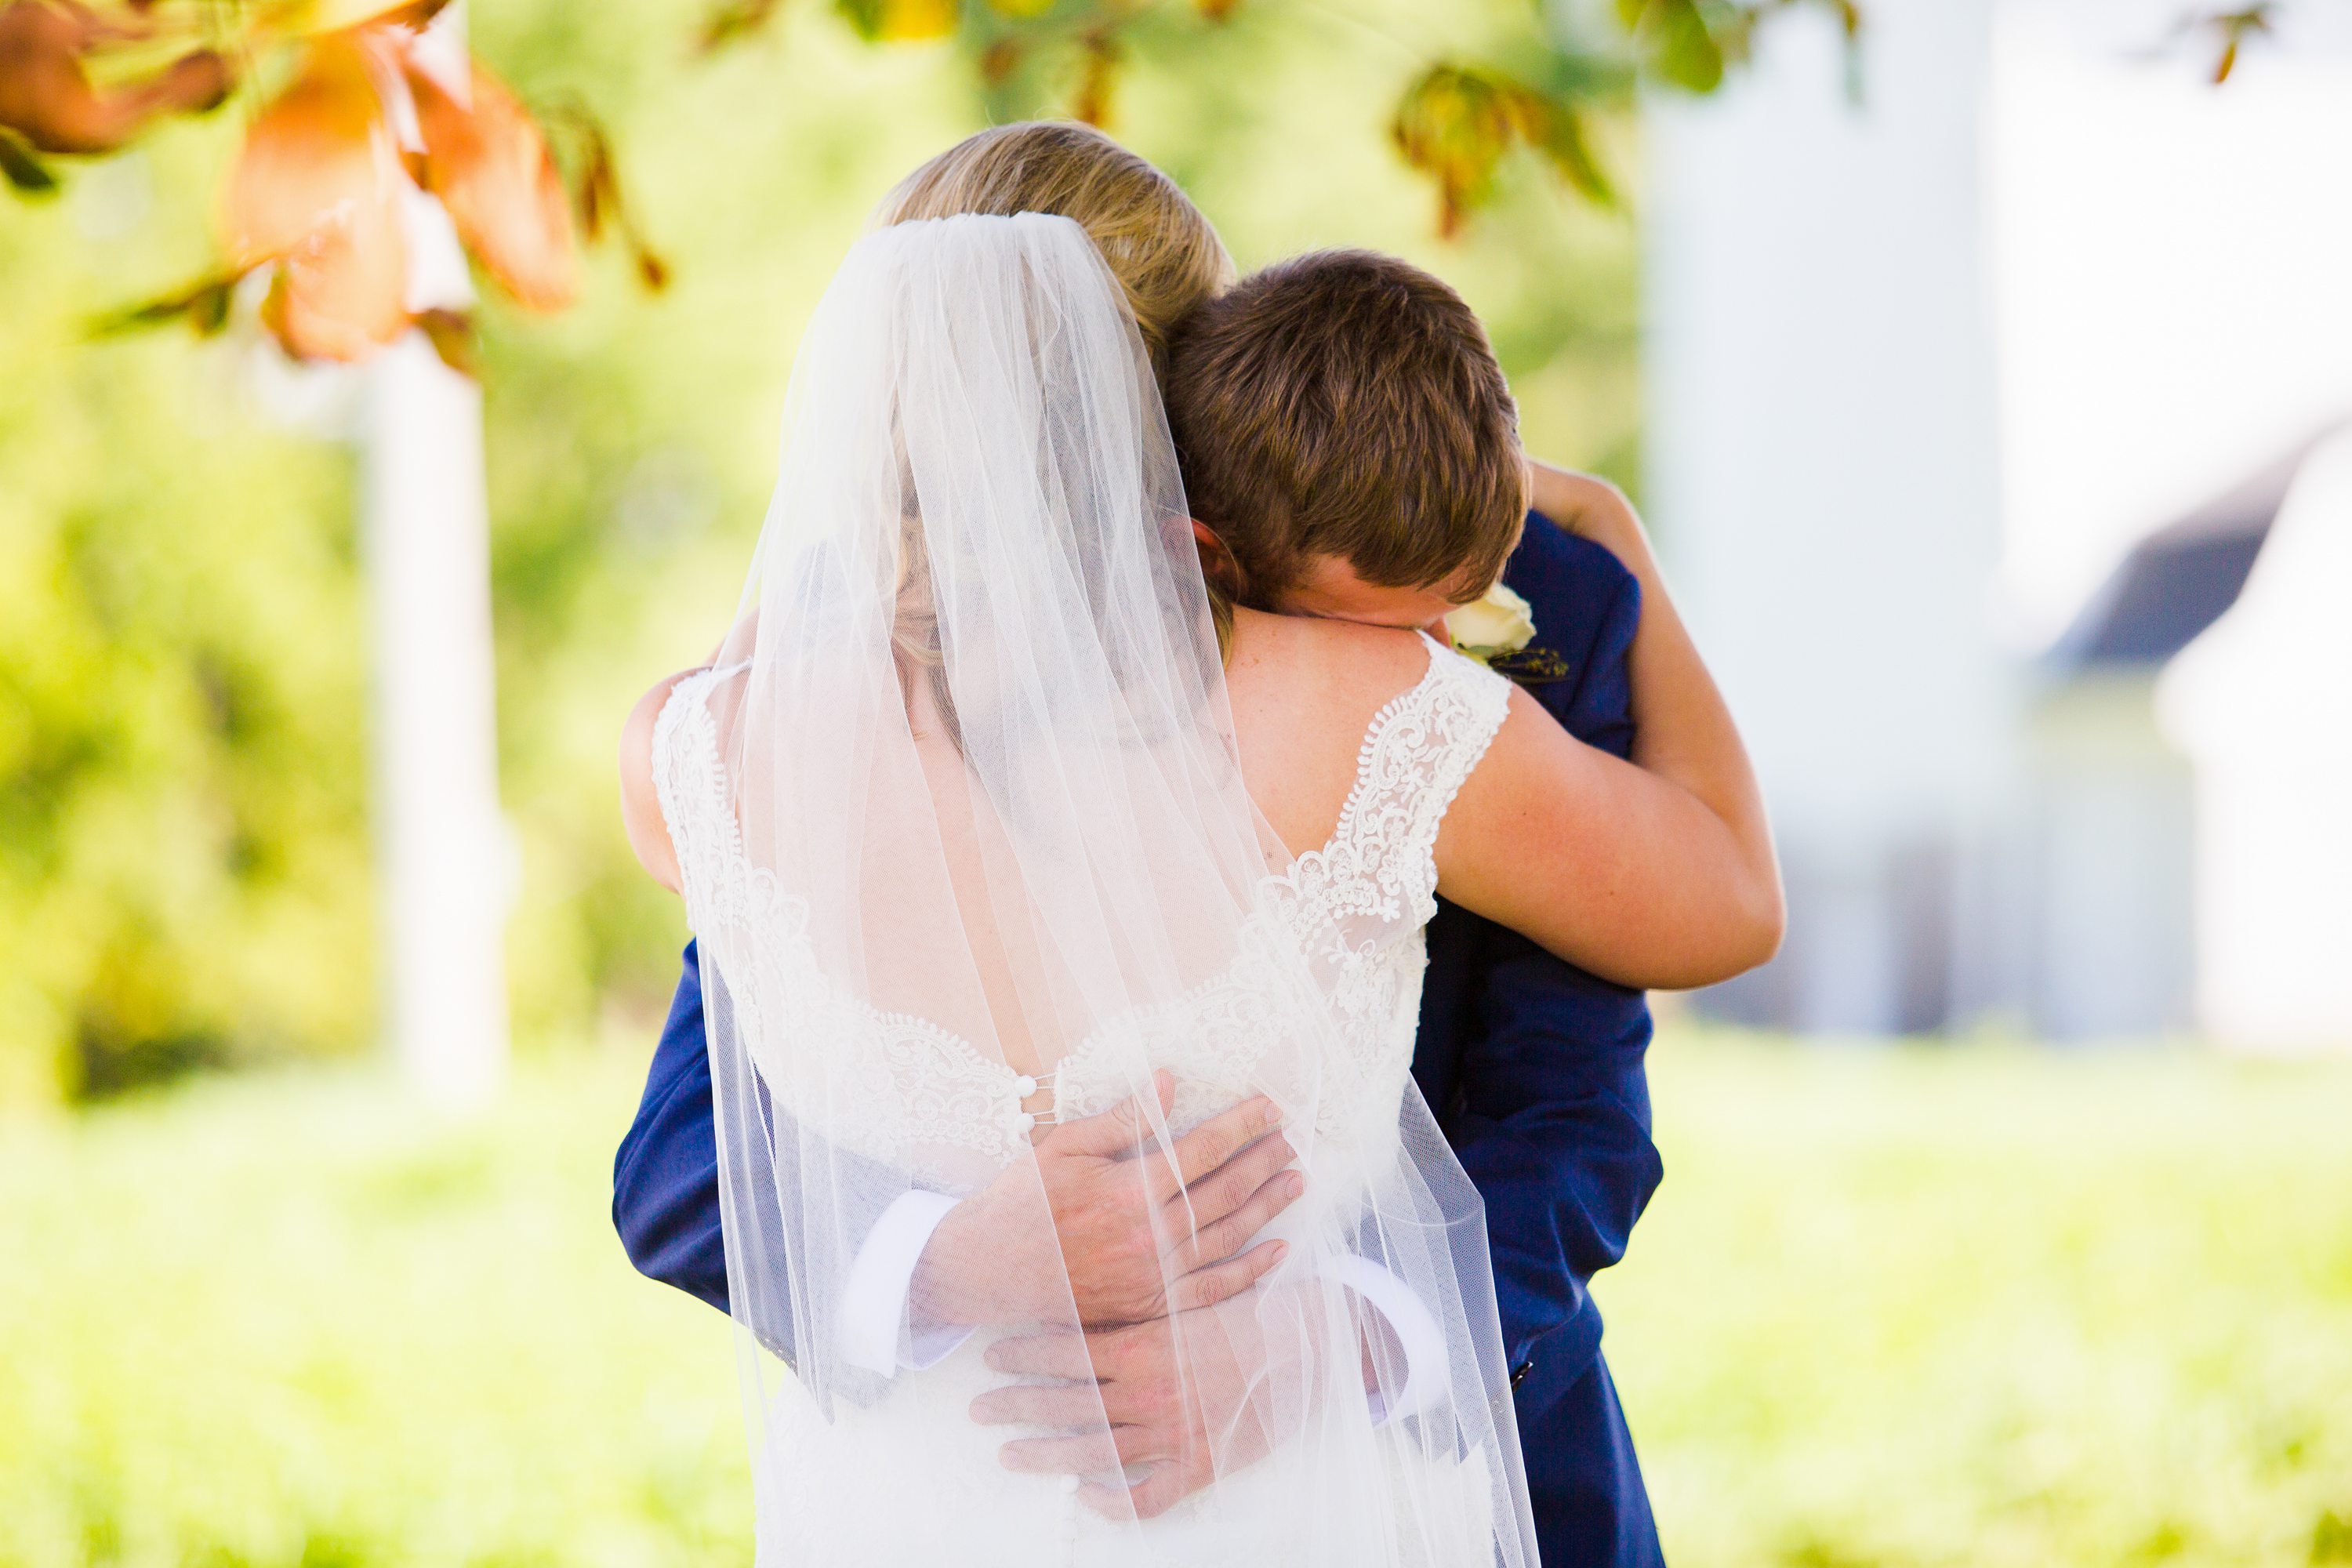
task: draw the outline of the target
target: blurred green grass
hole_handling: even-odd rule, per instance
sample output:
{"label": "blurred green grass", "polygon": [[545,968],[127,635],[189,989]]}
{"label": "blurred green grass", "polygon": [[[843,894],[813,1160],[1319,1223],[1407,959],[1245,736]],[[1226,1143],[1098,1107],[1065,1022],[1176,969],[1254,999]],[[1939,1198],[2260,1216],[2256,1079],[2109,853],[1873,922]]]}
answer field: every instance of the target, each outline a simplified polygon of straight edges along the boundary
{"label": "blurred green grass", "polygon": [[[1670,1036],[1654,1058],[1667,1181],[1624,1266],[1601,1281],[1611,1356],[1677,1565],[2309,1563],[2352,1560],[2352,1063],[2266,1066],[2185,1055],[1813,1049]],[[494,1118],[456,1126],[420,1114],[385,1077],[344,1068],[204,1081],[89,1111],[0,1121],[0,1564],[286,1565],[748,1563],[750,1509],[727,1327],[706,1308],[630,1273],[605,1216],[610,1152],[631,1110],[642,1058],[615,1047],[533,1063]]]}
{"label": "blurred green grass", "polygon": [[608,1224],[610,1152],[629,1118],[635,1063],[580,1056],[529,1073],[494,1119],[470,1126],[438,1123],[383,1076],[325,1068],[204,1081],[93,1112],[9,1126],[0,1146],[0,1564],[50,1565],[697,1564],[750,1562],[749,1494],[728,1324],[705,1306],[633,1274]]}
{"label": "blurred green grass", "polygon": [[1667,1177],[1622,1266],[1595,1286],[1609,1321],[1608,1343],[1673,1561],[1680,1564],[1894,1565],[2287,1564],[2352,1561],[2352,1061],[2264,1064],[2186,1053],[2051,1053],[1975,1046],[1837,1049],[1667,1040],[1652,1058]]}

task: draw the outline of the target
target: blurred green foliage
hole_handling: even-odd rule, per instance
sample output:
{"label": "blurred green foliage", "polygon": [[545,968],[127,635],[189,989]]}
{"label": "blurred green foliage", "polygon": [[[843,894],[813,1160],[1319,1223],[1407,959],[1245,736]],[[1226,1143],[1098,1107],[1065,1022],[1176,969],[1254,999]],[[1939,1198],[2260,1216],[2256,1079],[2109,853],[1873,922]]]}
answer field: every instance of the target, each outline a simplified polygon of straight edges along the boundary
{"label": "blurred green foliage", "polygon": [[[171,125],[125,158],[62,171],[59,195],[0,205],[0,936],[16,960],[0,969],[0,1100],[97,1094],[200,1062],[362,1050],[374,1035],[366,785],[369,647],[352,507],[349,378],[288,372],[246,326],[203,343],[178,334],[89,342],[88,321],[207,271],[206,219],[241,100],[204,123]],[[675,903],[637,872],[619,832],[611,756],[621,717],[646,684],[708,652],[730,616],[772,482],[775,423],[799,326],[867,211],[897,177],[992,114],[1062,99],[1070,86],[1043,71],[1016,102],[952,45],[867,47],[825,7],[789,6],[774,27],[711,58],[695,55],[695,15],[653,0],[586,7],[502,0],[470,14],[480,53],[536,105],[587,104],[610,125],[634,205],[676,280],[647,297],[607,251],[582,306],[553,320],[484,307],[503,794],[524,851],[509,961],[520,1036],[527,1049],[614,1012],[644,1023],[667,989],[683,929]],[[1175,18],[1117,79],[1112,128],[1186,183],[1247,267],[1317,244],[1366,244],[1405,252],[1454,279],[1487,319],[1540,450],[1635,480],[1634,249],[1628,220],[1577,203],[1530,152],[1505,160],[1495,202],[1457,241],[1438,241],[1433,190],[1401,163],[1387,134],[1394,104],[1429,59],[1524,32],[1519,0],[1480,0],[1435,14],[1402,0],[1241,6],[1223,26]],[[1601,127],[1617,166],[1632,156],[1624,125]]]}
{"label": "blurred green foliage", "polygon": [[[2352,1150],[2340,1136],[2352,1063],[2269,1068],[2203,1058],[1832,1051],[1696,1041],[1668,1034],[1654,1057],[1658,1128],[1670,1174],[1624,1265],[1601,1279],[1610,1357],[1677,1568],[2016,1568],[2341,1563],[2352,1533]],[[611,1150],[638,1090],[636,1038],[529,1067],[492,1121],[436,1126],[381,1074],[340,1068],[204,1082],[85,1113],[0,1119],[0,1257],[38,1264],[0,1272],[0,1561],[17,1568],[740,1564],[750,1560],[751,1504],[728,1324],[702,1304],[631,1274],[603,1212]]]}
{"label": "blurred green foliage", "polygon": [[211,166],[216,130],[173,126],[135,161],[86,172],[68,199],[0,208],[0,289],[8,302],[0,343],[0,1099],[99,1092],[187,1065],[285,1048],[347,1050],[365,1038],[369,1021],[361,656],[346,464],[331,450],[240,415],[241,354],[226,347],[200,353],[176,339],[88,342],[84,321],[97,304],[165,268],[202,264],[202,203],[178,188]]}

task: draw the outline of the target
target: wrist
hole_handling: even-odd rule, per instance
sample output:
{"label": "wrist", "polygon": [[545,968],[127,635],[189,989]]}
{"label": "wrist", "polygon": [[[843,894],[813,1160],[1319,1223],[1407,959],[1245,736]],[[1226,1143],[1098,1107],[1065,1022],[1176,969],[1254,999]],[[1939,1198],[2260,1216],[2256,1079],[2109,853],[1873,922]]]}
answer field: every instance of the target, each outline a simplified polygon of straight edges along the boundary
{"label": "wrist", "polygon": [[971,1244],[979,1229],[976,1198],[965,1198],[939,1222],[919,1258],[908,1286],[908,1311],[916,1321],[944,1326],[974,1326],[992,1320],[989,1306],[977,1285],[983,1277]]}

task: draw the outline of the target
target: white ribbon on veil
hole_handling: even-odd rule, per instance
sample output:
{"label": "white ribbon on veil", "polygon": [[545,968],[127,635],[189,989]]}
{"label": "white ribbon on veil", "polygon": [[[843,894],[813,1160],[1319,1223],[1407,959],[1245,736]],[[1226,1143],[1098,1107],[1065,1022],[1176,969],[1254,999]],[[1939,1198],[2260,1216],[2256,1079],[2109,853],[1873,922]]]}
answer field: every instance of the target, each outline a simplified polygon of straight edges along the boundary
{"label": "white ribbon on veil", "polygon": [[[856,245],[808,326],[788,397],[781,474],[737,620],[712,669],[680,684],[656,728],[656,771],[703,959],[730,1294],[743,1340],[763,1563],[1518,1564],[1535,1562],[1477,1201],[1400,1065],[1369,1061],[1349,974],[1405,926],[1396,906],[1300,921],[1301,877],[1244,790],[1213,625],[1150,365],[1115,279],[1078,225],[1026,214],[903,223]],[[991,1265],[1021,1278],[962,1280],[970,1296],[1025,1305],[919,1372],[902,1321],[897,1373],[876,1371],[843,1287],[876,1219],[910,1192],[958,1196],[1032,1178],[1036,1129],[1150,1094],[1157,1069],[1176,1075],[1174,1105],[1131,1162],[1139,1183],[1164,1180],[1177,1135],[1255,1093],[1278,1102],[1307,1176],[1307,1196],[1275,1223],[1289,1255],[1256,1289],[1169,1327],[1179,1382],[1202,1403],[1193,1468],[1213,1479],[1160,1518],[1137,1518],[1125,1489],[1167,1458],[1128,1465],[1089,1382],[1066,1382],[1051,1429],[1094,1457],[1084,1488],[1007,1470],[970,1402],[1006,1380],[984,1357],[999,1338],[1084,1331],[1069,1286],[1015,1230],[1051,1237],[1042,1188]],[[1438,1349],[1405,1357],[1392,1326],[1407,1319]]]}

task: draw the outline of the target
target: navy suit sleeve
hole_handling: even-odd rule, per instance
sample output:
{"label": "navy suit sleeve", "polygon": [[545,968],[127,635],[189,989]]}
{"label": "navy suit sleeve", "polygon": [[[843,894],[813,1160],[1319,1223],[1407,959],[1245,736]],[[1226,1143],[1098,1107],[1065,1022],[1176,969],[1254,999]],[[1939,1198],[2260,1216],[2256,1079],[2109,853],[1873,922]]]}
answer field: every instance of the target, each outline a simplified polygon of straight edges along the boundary
{"label": "navy suit sleeve", "polygon": [[637,1114],[619,1148],[614,1165],[613,1218],[631,1262],[642,1272],[699,1298],[725,1313],[730,1308],[718,1179],[713,1089],[706,1047],[698,952],[691,942],[685,951],[683,973],[659,1041]]}
{"label": "navy suit sleeve", "polygon": [[[1643,1063],[1652,1031],[1646,997],[1569,965],[1517,933],[1479,920],[1467,949],[1458,1059],[1441,1114],[1450,1142],[1485,1201],[1505,1346],[1516,1375],[1540,1355],[1562,1373],[1582,1366],[1599,1347],[1600,1320],[1586,1293],[1591,1275],[1622,1258],[1631,1230],[1664,1173],[1654,1142]],[[1639,583],[1602,549],[1533,520],[1512,580],[1534,605],[1541,642],[1566,656],[1568,678],[1528,689],[1580,740],[1625,757],[1634,738],[1627,658],[1640,611]]]}
{"label": "navy suit sleeve", "polygon": [[1586,1294],[1591,1276],[1621,1259],[1632,1229],[1664,1173],[1651,1137],[1650,1109],[1643,1064],[1651,1031],[1646,1005],[1638,997],[1595,995],[1599,982],[1577,974],[1515,933],[1503,932],[1476,995],[1482,1016],[1465,1055],[1457,1100],[1444,1130],[1485,1202],[1504,1341],[1515,1373],[1535,1360],[1537,1342],[1574,1323],[1582,1331],[1553,1352],[1580,1363],[1599,1345],[1599,1319]]}
{"label": "navy suit sleeve", "polygon": [[[613,1217],[625,1251],[639,1270],[729,1313],[730,1296],[719,1188],[714,1091],[705,1033],[704,995],[698,947],[688,942],[682,972],[637,1113],[615,1156]],[[836,1148],[826,1152],[826,1163],[841,1178],[828,1213],[841,1224],[870,1228],[899,1184],[891,1176],[857,1179],[875,1164]],[[788,1363],[797,1364],[793,1317],[786,1289],[768,1294],[773,1307],[753,1309],[760,1341]],[[768,1257],[809,1256],[785,1244],[785,1222],[768,1189],[754,1184],[751,1212],[740,1218],[770,1237]],[[793,1120],[777,1113],[755,1080],[760,1121],[778,1164],[790,1166],[801,1133]],[[837,1390],[861,1404],[873,1397],[879,1387],[835,1369]]]}

